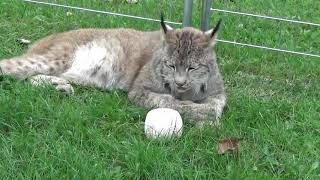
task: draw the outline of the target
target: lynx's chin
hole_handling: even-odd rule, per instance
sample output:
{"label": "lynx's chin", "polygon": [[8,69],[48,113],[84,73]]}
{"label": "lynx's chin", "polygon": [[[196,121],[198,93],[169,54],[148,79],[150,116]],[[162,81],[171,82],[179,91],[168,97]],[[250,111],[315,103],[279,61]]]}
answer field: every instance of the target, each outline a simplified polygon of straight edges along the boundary
{"label": "lynx's chin", "polygon": [[190,88],[187,89],[175,88],[174,92],[172,92],[174,97],[178,99],[181,99],[181,97],[186,96],[184,95],[189,94],[190,90]]}
{"label": "lynx's chin", "polygon": [[176,90],[178,93],[183,93],[189,90],[191,88],[177,87]]}

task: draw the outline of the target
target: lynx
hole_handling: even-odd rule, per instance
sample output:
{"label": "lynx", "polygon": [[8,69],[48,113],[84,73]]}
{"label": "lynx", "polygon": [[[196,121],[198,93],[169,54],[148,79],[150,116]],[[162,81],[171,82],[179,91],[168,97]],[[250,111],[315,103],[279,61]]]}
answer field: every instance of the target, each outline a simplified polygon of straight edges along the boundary
{"label": "lynx", "polygon": [[131,29],[81,29],[52,35],[38,41],[23,55],[0,61],[0,75],[8,75],[20,79],[29,79],[32,84],[36,86],[47,84],[53,85],[57,90],[72,94],[74,90],[71,84],[93,86],[109,90],[120,89],[128,92],[129,100],[135,104],[149,108],[163,107],[175,109],[185,115],[187,119],[199,121],[206,120],[213,122],[218,122],[226,102],[226,98],[223,80],[218,68],[216,60],[216,55],[213,49],[215,44],[221,19],[213,29],[205,32],[189,27],[178,29],[174,29],[165,23],[161,16],[160,31],[144,32]]}

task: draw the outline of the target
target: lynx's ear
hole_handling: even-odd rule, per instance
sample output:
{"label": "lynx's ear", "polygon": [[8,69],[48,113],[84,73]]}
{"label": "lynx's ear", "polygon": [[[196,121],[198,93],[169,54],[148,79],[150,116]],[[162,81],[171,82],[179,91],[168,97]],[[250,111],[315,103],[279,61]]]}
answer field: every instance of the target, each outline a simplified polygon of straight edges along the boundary
{"label": "lynx's ear", "polygon": [[209,30],[205,32],[205,35],[208,41],[208,45],[211,47],[212,47],[216,44],[216,40],[218,35],[218,30],[219,32],[220,25],[222,21],[222,19],[220,19],[215,27],[215,28]]}
{"label": "lynx's ear", "polygon": [[165,25],[164,18],[164,17],[162,13],[161,14],[161,30],[163,39],[166,39],[167,41],[167,36],[168,32],[173,30],[173,28],[166,24]]}

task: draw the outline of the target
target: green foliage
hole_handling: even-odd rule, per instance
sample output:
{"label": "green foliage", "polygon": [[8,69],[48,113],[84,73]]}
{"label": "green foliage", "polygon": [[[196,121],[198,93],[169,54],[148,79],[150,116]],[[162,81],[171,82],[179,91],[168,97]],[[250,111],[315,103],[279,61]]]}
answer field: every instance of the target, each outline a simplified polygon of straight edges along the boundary
{"label": "green foliage", "polygon": [[[190,124],[186,124],[182,138],[171,141],[157,141],[147,140],[143,134],[143,122],[147,110],[133,105],[127,100],[126,93],[116,91],[110,92],[88,87],[76,87],[74,96],[69,97],[56,92],[52,87],[34,88],[27,82],[14,80],[8,77],[0,77],[0,178],[5,179],[319,179],[320,173],[319,163],[320,157],[320,102],[320,62],[318,58],[311,58],[217,43],[217,49],[220,68],[224,76],[228,94],[228,106],[222,120],[223,124],[219,129],[207,127],[201,130]],[[73,29],[89,27],[110,28],[125,27],[143,30],[156,30],[160,28],[158,23],[105,15],[24,3],[18,0],[0,1],[0,59],[21,54],[27,48],[17,44],[18,37],[34,41],[49,34]],[[320,54],[319,28],[246,17],[222,14],[215,12],[212,21],[212,25],[221,17],[225,21],[218,38]],[[271,0],[267,1],[259,0],[228,1],[220,0],[213,3],[213,7],[317,22],[320,22],[320,2],[315,0],[295,0],[289,1]],[[54,2],[102,10],[115,11],[127,14],[159,18],[160,11],[165,12],[167,20],[181,22],[183,6],[183,1],[157,1],[141,0],[138,4],[117,3],[100,0],[93,1],[87,0],[58,0]],[[239,155],[227,154],[222,156],[217,154],[217,141],[229,137],[243,138]],[[193,25],[198,27],[200,16],[200,1],[194,1]]]}

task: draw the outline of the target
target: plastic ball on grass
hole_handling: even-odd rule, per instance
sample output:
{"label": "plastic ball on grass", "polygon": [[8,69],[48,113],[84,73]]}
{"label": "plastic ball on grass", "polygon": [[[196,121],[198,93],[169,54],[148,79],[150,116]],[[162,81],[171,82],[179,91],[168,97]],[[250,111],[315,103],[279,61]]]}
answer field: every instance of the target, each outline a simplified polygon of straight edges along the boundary
{"label": "plastic ball on grass", "polygon": [[148,112],[145,120],[145,134],[147,138],[155,139],[156,138],[165,138],[180,137],[182,133],[183,127],[183,122],[181,117],[178,111],[172,109],[166,108],[158,108],[152,110]]}

